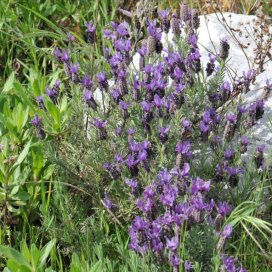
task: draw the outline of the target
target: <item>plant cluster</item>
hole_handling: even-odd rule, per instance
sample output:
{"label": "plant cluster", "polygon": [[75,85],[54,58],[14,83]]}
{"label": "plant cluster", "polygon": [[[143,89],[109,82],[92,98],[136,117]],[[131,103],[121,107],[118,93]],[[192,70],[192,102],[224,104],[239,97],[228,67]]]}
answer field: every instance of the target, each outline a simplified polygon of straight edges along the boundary
{"label": "plant cluster", "polygon": [[[143,255],[149,250],[155,254],[158,262],[164,262],[166,257],[176,272],[182,265],[186,271],[191,271],[192,263],[199,260],[192,260],[180,246],[193,227],[200,224],[207,225],[217,241],[217,252],[223,255],[225,240],[232,234],[232,226],[224,223],[226,217],[231,211],[230,204],[220,197],[215,195],[215,191],[228,192],[231,196],[233,189],[244,186],[238,181],[245,170],[242,164],[241,155],[247,151],[248,140],[244,134],[264,113],[264,100],[259,100],[245,106],[239,100],[230,112],[225,106],[230,101],[237,88],[243,93],[247,93],[256,75],[254,70],[247,71],[232,87],[228,81],[224,81],[224,66],[229,54],[230,45],[226,39],[222,39],[218,57],[211,55],[205,69],[201,65],[201,57],[198,46],[197,30],[199,26],[199,11],[190,9],[187,4],[182,4],[179,12],[171,14],[169,10],[159,11],[160,20],[147,20],[147,36],[137,50],[139,58],[139,70],[132,68],[133,51],[130,38],[132,31],[125,22],[110,22],[110,28],[104,30],[105,39],[109,41],[104,53],[109,69],[104,69],[92,78],[80,66],[79,62],[73,62],[72,49],[66,50],[56,49],[54,53],[55,60],[62,64],[72,90],[79,87],[82,92],[82,98],[86,103],[87,125],[90,141],[107,141],[113,152],[113,160],[101,162],[109,177],[109,185],[102,203],[111,214],[124,221],[123,205],[130,205],[137,215],[133,220],[130,229],[130,248]],[[266,168],[263,154],[265,146],[258,146],[255,156],[256,167],[261,174]],[[52,89],[48,87],[46,93],[53,103],[58,106],[60,81],[56,81]],[[89,45],[96,43],[95,26],[91,20],[85,23]],[[234,267],[234,257],[223,257],[223,271],[246,271]],[[37,115],[32,121],[40,138],[44,138],[44,131],[40,119]],[[204,156],[211,166],[210,174],[203,175],[201,171]],[[170,30],[174,36],[172,43],[165,48],[162,42],[162,37],[166,38]],[[37,97],[40,108],[44,109],[42,97]],[[120,190],[124,190],[123,201],[118,201]],[[70,44],[76,42],[70,35]],[[235,136],[241,137],[239,141],[235,140]],[[69,93],[73,101],[73,91]]]}

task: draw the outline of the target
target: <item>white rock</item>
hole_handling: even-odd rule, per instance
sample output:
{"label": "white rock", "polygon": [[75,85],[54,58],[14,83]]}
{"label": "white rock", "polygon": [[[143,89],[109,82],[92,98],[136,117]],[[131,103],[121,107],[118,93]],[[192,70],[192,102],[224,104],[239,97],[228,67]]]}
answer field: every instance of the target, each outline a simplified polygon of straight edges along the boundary
{"label": "white rock", "polygon": [[[254,38],[253,27],[257,18],[252,15],[245,15],[229,13],[217,14],[213,13],[205,16],[200,16],[200,26],[198,30],[198,41],[201,57],[202,66],[205,67],[209,59],[208,54],[209,52],[215,55],[219,52],[220,44],[220,39],[227,37],[230,46],[229,57],[226,64],[227,71],[225,79],[231,82],[234,75],[242,76],[243,71],[259,68],[254,63],[254,49],[256,46],[256,42]],[[253,152],[258,144],[267,144],[266,154],[269,152],[272,146],[272,96],[270,94],[265,104],[265,113],[262,119],[257,122],[249,132],[249,153]],[[251,87],[251,91],[246,94],[243,98],[244,102],[249,103],[257,100],[262,96],[264,87],[267,79],[272,83],[272,61],[268,59],[264,67],[265,71],[257,75],[255,83]],[[172,43],[173,35],[170,31],[167,35],[163,32],[162,39],[163,47],[167,50],[169,43]],[[140,56],[137,52],[133,57],[130,67],[131,71],[139,71],[139,60]],[[102,95],[99,89],[96,89],[94,96],[97,102],[102,106]],[[109,82],[110,87],[115,84],[112,78]],[[246,46],[242,51],[240,44]],[[272,25],[270,29],[272,34]]]}
{"label": "white rock", "polygon": [[[200,26],[198,30],[198,43],[201,55],[202,66],[205,67],[209,59],[208,54],[209,52],[215,55],[219,52],[220,44],[220,40],[226,37],[230,45],[229,57],[226,65],[227,71],[225,79],[233,83],[232,79],[235,75],[242,76],[244,71],[258,68],[254,61],[254,49],[256,46],[256,41],[254,37],[253,27],[256,23],[257,17],[252,15],[245,15],[229,13],[217,14],[213,13],[205,16],[200,16]],[[251,129],[249,133],[251,145],[251,149],[259,144],[265,143],[272,146],[272,96],[270,94],[265,104],[265,113],[262,119],[258,121],[256,125]],[[257,75],[255,83],[251,87],[251,91],[246,94],[243,98],[244,103],[249,103],[257,100],[262,96],[264,87],[268,78],[272,82],[272,61],[267,59],[267,62],[264,66],[265,71]],[[173,37],[173,33],[170,31],[167,35],[163,33],[162,38],[163,48],[167,50],[169,43],[172,43]],[[133,58],[132,70],[133,69],[139,70],[139,55],[137,52]],[[247,47],[242,49],[241,48],[240,43],[241,44]],[[270,31],[272,34],[272,26],[270,26]]]}

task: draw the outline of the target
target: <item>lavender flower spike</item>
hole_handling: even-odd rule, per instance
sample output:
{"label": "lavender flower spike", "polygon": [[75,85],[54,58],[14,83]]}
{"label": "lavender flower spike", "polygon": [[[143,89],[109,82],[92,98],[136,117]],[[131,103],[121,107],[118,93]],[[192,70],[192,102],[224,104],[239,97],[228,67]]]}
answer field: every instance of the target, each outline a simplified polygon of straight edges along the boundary
{"label": "lavender flower spike", "polygon": [[38,115],[36,114],[34,118],[31,119],[31,123],[35,128],[38,135],[40,139],[44,139],[45,137],[45,133],[43,129],[42,120],[42,118]]}
{"label": "lavender flower spike", "polygon": [[94,44],[96,40],[96,28],[92,20],[88,23],[89,22],[84,22],[84,24],[87,29],[86,28],[87,36],[87,40],[90,44]]}

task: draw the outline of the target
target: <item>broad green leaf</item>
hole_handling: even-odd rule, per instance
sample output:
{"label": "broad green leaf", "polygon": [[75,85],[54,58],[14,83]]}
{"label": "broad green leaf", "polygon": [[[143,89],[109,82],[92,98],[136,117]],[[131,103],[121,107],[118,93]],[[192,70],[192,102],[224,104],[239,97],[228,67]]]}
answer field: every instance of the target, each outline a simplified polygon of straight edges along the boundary
{"label": "broad green leaf", "polygon": [[67,97],[66,96],[62,98],[60,111],[61,113],[66,111],[67,110],[68,102]]}
{"label": "broad green leaf", "polygon": [[41,146],[38,146],[32,149],[33,166],[34,177],[38,177],[41,170],[43,166],[43,154],[41,148]]}
{"label": "broad green leaf", "polygon": [[91,272],[98,272],[102,271],[102,261],[100,260],[93,266],[92,267],[90,271]]}
{"label": "broad green leaf", "polygon": [[13,168],[12,166],[13,170],[19,165],[23,162],[27,155],[28,155],[31,144],[31,140],[32,142],[31,138],[30,140],[25,146],[23,150],[20,154],[16,162],[13,166]]}
{"label": "broad green leaf", "polygon": [[42,268],[44,265],[52,249],[55,246],[56,240],[55,239],[51,240],[49,243],[48,242],[42,250],[41,252],[41,256],[38,268]]}
{"label": "broad green leaf", "polygon": [[27,260],[29,263],[31,259],[31,257],[30,252],[26,242],[27,241],[23,240],[21,248],[21,251],[24,256]]}
{"label": "broad green leaf", "polygon": [[40,251],[39,250],[34,243],[33,245],[32,243],[31,247],[30,252],[31,250],[31,263],[34,270],[35,272],[38,267],[41,255]]}
{"label": "broad green leaf", "polygon": [[16,81],[15,83],[14,81],[14,86],[16,91],[22,102],[27,104],[31,109],[34,113],[36,110],[33,104],[27,95],[27,93],[25,89],[21,84],[22,83],[20,83]]}
{"label": "broad green leaf", "polygon": [[17,262],[17,263],[21,265],[25,265],[26,267],[30,268],[30,272],[31,271],[31,267],[30,265],[22,254],[16,250],[12,248],[6,246],[0,245],[0,251],[3,255],[9,259],[12,259]]}
{"label": "broad green leaf", "polygon": [[20,187],[21,186],[17,185],[13,187],[9,195],[9,196],[13,196],[17,194],[20,188]]}
{"label": "broad green leaf", "polygon": [[59,126],[60,124],[60,114],[59,110],[52,102],[48,100],[46,104],[47,109],[53,118],[56,125]]}
{"label": "broad green leaf", "polygon": [[15,78],[15,75],[13,71],[7,80],[1,93],[1,94],[5,94],[9,92],[13,87],[14,82]]}

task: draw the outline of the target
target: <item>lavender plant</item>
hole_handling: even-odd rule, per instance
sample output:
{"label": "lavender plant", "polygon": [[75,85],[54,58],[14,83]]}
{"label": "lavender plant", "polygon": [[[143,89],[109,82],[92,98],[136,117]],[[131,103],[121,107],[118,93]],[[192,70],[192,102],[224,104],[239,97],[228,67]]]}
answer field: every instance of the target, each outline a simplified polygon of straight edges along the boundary
{"label": "lavender plant", "polygon": [[[236,95],[238,89],[245,93],[249,91],[255,76],[254,70],[246,72],[232,85],[224,79],[224,66],[229,54],[230,46],[225,38],[220,41],[220,52],[218,56],[209,55],[209,62],[203,67],[197,41],[197,30],[199,26],[199,13],[182,3],[180,11],[172,14],[167,10],[159,12],[159,19],[146,21],[146,36],[140,45],[132,43],[132,30],[126,22],[111,22],[109,28],[104,31],[105,43],[103,70],[92,76],[80,63],[72,61],[73,51],[56,49],[54,55],[56,60],[64,67],[65,75],[68,79],[71,103],[80,89],[84,110],[87,133],[90,141],[104,151],[105,156],[100,164],[103,169],[104,182],[102,188],[103,206],[116,221],[127,223],[127,218],[132,221],[129,228],[130,248],[142,256],[151,251],[159,264],[168,262],[174,271],[193,271],[198,261],[202,266],[203,271],[210,271],[213,254],[222,256],[222,271],[247,271],[243,268],[236,268],[234,257],[227,257],[227,240],[232,234],[233,226],[224,222],[236,204],[233,194],[244,186],[238,181],[246,170],[240,156],[247,151],[248,141],[246,135],[247,131],[264,113],[264,100],[259,100],[244,106],[241,101],[232,101],[233,107],[227,107]],[[211,238],[212,250],[207,260],[197,259],[187,247],[186,239],[192,237],[199,225],[206,230]],[[264,146],[259,146],[255,155],[256,171],[263,172],[265,168],[264,155]],[[95,27],[92,21],[85,23],[89,45],[95,44]],[[47,88],[46,92],[54,104],[58,104],[58,96],[59,80],[52,89]],[[39,117],[35,117],[32,122],[40,138],[46,137]],[[43,99],[37,98],[37,106],[44,110]],[[164,44],[169,37],[168,33],[173,33],[172,44]],[[139,63],[135,63],[137,51]]]}

